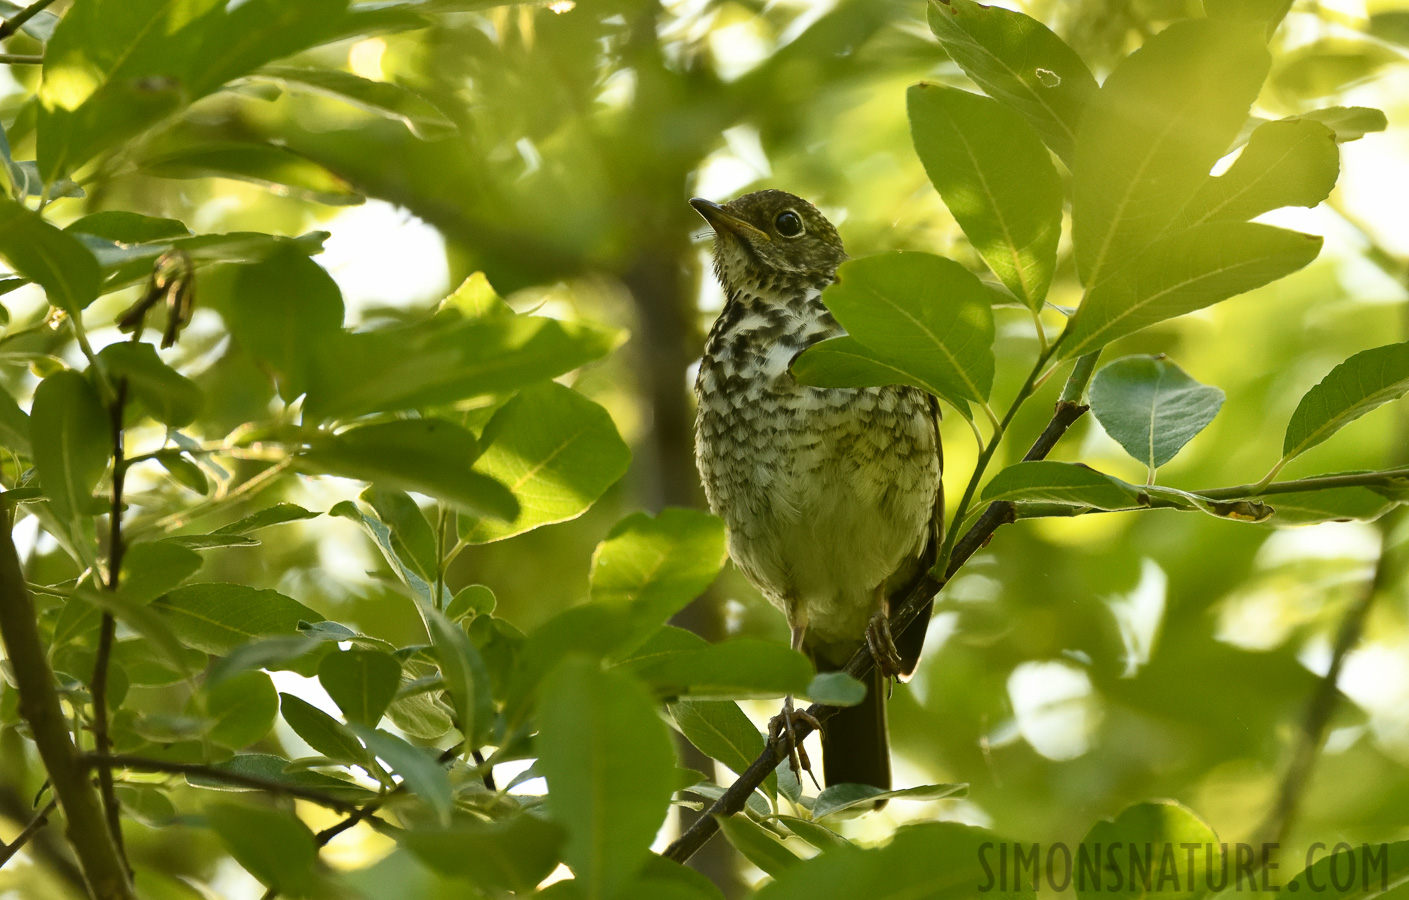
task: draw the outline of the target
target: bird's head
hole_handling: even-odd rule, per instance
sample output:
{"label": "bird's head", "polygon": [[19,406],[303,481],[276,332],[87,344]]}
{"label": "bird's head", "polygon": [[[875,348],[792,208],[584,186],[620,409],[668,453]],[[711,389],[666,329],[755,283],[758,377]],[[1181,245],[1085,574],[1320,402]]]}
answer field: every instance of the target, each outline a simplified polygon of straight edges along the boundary
{"label": "bird's head", "polygon": [[813,288],[819,290],[834,280],[836,268],[847,257],[837,230],[811,203],[781,190],[764,190],[746,194],[723,205],[695,197],[690,203],[712,227],[716,236],[714,252],[716,275],[729,295],[740,289],[762,294],[787,295]]}

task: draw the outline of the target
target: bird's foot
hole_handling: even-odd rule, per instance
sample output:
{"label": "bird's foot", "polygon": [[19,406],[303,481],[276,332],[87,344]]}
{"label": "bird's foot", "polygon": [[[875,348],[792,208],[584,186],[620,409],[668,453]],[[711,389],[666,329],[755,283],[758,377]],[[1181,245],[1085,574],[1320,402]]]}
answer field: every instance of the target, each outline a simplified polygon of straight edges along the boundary
{"label": "bird's foot", "polygon": [[870,618],[865,634],[866,642],[879,670],[887,679],[896,679],[905,674],[905,667],[893,640],[890,627],[888,611],[883,607]]}
{"label": "bird's foot", "polygon": [[808,756],[801,742],[796,735],[794,723],[798,721],[804,722],[814,730],[820,732],[821,724],[815,717],[805,710],[795,709],[792,696],[788,695],[785,699],[782,711],[770,721],[769,729],[771,741],[783,741],[793,774],[800,779],[802,771],[806,771],[815,784],[820,789],[812,770]]}

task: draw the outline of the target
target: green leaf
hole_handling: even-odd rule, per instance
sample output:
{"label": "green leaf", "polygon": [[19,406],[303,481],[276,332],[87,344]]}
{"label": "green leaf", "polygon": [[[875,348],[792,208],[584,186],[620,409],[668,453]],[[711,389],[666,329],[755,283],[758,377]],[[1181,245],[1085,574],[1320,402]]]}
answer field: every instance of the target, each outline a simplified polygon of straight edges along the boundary
{"label": "green leaf", "polygon": [[440,302],[440,310],[455,310],[468,318],[513,315],[514,311],[494,290],[483,272],[475,272],[465,279],[458,288]]}
{"label": "green leaf", "polygon": [[180,428],[194,421],[205,403],[200,389],[193,381],[178,373],[159,358],[153,345],[140,342],[123,341],[109,345],[98,354],[98,359],[114,381],[126,381],[130,396],[141,403],[152,417],[164,424],[174,428]]}
{"label": "green leaf", "polygon": [[176,588],[151,604],[150,609],[159,613],[167,626],[184,645],[216,655],[226,655],[255,637],[280,634],[298,634],[298,623],[322,621],[323,617],[313,610],[274,590],[260,590],[237,584],[203,583]]}
{"label": "green leaf", "polygon": [[396,833],[398,841],[435,870],[447,876],[467,879],[479,888],[530,893],[557,866],[564,836],[559,827],[534,815],[519,813],[493,822],[459,821],[447,829],[407,828]]}
{"label": "green leaf", "polygon": [[1288,206],[1314,207],[1328,197],[1339,175],[1339,153],[1334,132],[1326,125],[1305,117],[1266,122],[1254,130],[1246,147],[1224,175],[1207,179],[1179,216],[1182,227],[1223,220],[1245,221],[1269,211]]}
{"label": "green leaf", "polygon": [[310,511],[291,503],[278,503],[217,529],[214,534],[242,535],[271,526],[318,517],[321,513]]}
{"label": "green leaf", "polygon": [[1176,21],[1117,66],[1088,107],[1079,131],[1073,181],[1073,238],[1079,273],[1087,287],[1099,286],[1119,263],[1145,248],[1168,227],[1237,135],[1271,65],[1260,24],[1206,19]]}
{"label": "green leaf", "polygon": [[245,671],[223,680],[207,690],[204,699],[204,714],[215,722],[206,737],[217,744],[234,749],[240,749],[261,740],[270,730],[279,711],[279,698],[268,675],[260,671]]}
{"label": "green leaf", "polygon": [[495,316],[472,319],[443,314],[423,324],[348,334],[314,347],[317,376],[304,406],[308,420],[449,405],[471,397],[505,393],[570,371],[603,356],[620,343],[621,333],[583,324],[532,316]]}
{"label": "green leaf", "polygon": [[296,696],[285,693],[279,693],[280,711],[285,721],[296,734],[317,752],[334,761],[352,764],[367,764],[368,755],[349,728],[326,713]]}
{"label": "green leaf", "polygon": [[1302,524],[1331,521],[1373,521],[1397,505],[1396,501],[1365,487],[1346,487],[1313,491],[1293,492],[1265,496],[1261,500],[1271,505],[1273,512],[1272,523],[1281,525]]}
{"label": "green leaf", "polygon": [[359,479],[397,490],[412,490],[431,495],[470,512],[510,521],[520,511],[514,496],[497,480],[471,468],[480,450],[471,432],[451,422],[439,419],[405,419],[357,427],[319,440],[298,458],[304,470]]}
{"label": "green leaf", "polygon": [[455,123],[429,101],[417,93],[395,84],[369,80],[353,74],[333,69],[280,66],[267,66],[254,73],[253,79],[272,82],[292,90],[307,90],[348,103],[374,114],[402,122],[415,136],[423,140],[438,140],[454,135],[457,130]]}
{"label": "green leaf", "polygon": [[112,450],[108,415],[95,389],[82,375],[71,370],[62,370],[45,378],[36,389],[30,415],[31,439],[35,468],[55,516],[66,525],[89,513],[94,504],[92,496],[98,481],[106,470]]}
{"label": "green leaf", "polygon": [[805,656],[775,642],[743,638],[710,644],[700,641],[698,646],[688,649],[667,649],[649,641],[637,654],[622,664],[663,697],[687,697],[699,699],[735,699],[780,697],[789,694],[801,695],[806,691],[814,675],[813,667]]}
{"label": "green leaf", "polygon": [[781,839],[743,814],[716,817],[720,830],[731,845],[750,862],[768,874],[775,877],[801,862],[800,858],[783,844]]}
{"label": "green leaf", "polygon": [[[1115,817],[1097,822],[1082,840],[1082,849],[1090,847],[1101,869],[1086,888],[1077,891],[1080,900],[1097,900],[1101,898],[1127,898],[1133,894],[1148,893],[1157,877],[1160,884],[1159,896],[1192,899],[1208,894],[1207,876],[1218,869],[1217,857],[1209,861],[1180,850],[1180,843],[1193,843],[1205,848],[1218,847],[1217,838],[1212,829],[1187,808],[1172,801],[1133,804]],[[1147,851],[1159,857],[1138,862],[1129,854],[1111,854],[1101,852],[1114,844]],[[1121,884],[1123,890],[1102,890],[1103,886]]]}
{"label": "green leaf", "polygon": [[374,485],[363,491],[359,497],[370,505],[384,524],[389,526],[392,549],[402,563],[413,568],[420,577],[429,583],[435,580],[439,559],[436,535],[417,503],[405,492],[379,488]]}
{"label": "green leaf", "polygon": [[1293,119],[1308,119],[1319,122],[1332,129],[1338,142],[1354,141],[1372,132],[1383,132],[1387,127],[1388,123],[1384,112],[1378,109],[1365,107],[1349,107],[1333,106],[1303,113]]}
{"label": "green leaf", "polygon": [[866,692],[866,685],[845,672],[835,671],[821,673],[815,676],[803,694],[810,701],[823,704],[842,707],[855,706],[864,700]]}
{"label": "green leaf", "polygon": [[431,609],[422,612],[440,665],[440,670],[456,711],[460,730],[471,748],[479,747],[484,743],[493,727],[494,708],[488,670],[478,651],[461,626],[451,621],[438,611]]}
{"label": "green leaf", "polygon": [[1163,237],[1092,287],[1068,325],[1058,351],[1064,359],[1085,354],[1145,327],[1204,307],[1284,277],[1310,263],[1320,251],[1322,238],[1251,222],[1213,222]]}
{"label": "green leaf", "polygon": [[389,527],[379,519],[365,512],[356,504],[351,501],[340,501],[329,510],[329,515],[346,518],[361,525],[375,543],[398,578],[409,587],[425,606],[432,607],[437,603],[433,586],[414,569],[408,566],[396,550],[392,533]]}
{"label": "green leaf", "polygon": [[[281,756],[259,753],[240,754],[214,767],[221,771],[250,776],[283,784],[312,788],[352,803],[364,803],[376,798],[376,794],[349,781],[306,770],[290,770],[289,761]],[[191,773],[186,776],[187,783],[195,787],[224,792],[246,792],[259,789],[232,784],[227,780],[203,774]]]}
{"label": "green leaf", "polygon": [[[829,786],[817,796],[812,811],[813,820],[818,820],[848,811],[854,814],[870,811],[879,800],[904,799],[919,801],[930,801],[963,796],[967,793],[967,784],[933,784],[893,790],[886,790],[870,785],[849,783]],[[859,811],[856,807],[865,807]]]}
{"label": "green leaf", "polygon": [[1077,128],[1086,107],[1099,86],[1077,54],[1042,23],[1022,13],[968,0],[939,0],[928,5],[928,23],[945,51],[985,93],[1021,114],[1046,143],[1070,167],[1075,156]]}
{"label": "green leaf", "polygon": [[0,444],[23,456],[32,456],[30,436],[32,428],[32,422],[7,390],[0,390]]}
{"label": "green leaf", "polygon": [[289,402],[308,390],[312,357],[318,347],[341,334],[344,311],[340,290],[328,274],[295,246],[281,246],[261,262],[241,268],[235,280],[233,302],[227,314],[230,330],[235,340],[254,360],[270,368],[278,377],[280,395]]}
{"label": "green leaf", "polygon": [[1042,502],[1106,510],[1134,508],[1144,505],[1139,491],[1133,486],[1081,464],[1044,460],[1020,462],[1000,471],[985,487],[982,494],[982,502]]}
{"label": "green leaf", "polygon": [[154,460],[179,484],[203,496],[208,494],[210,489],[209,480],[200,465],[188,458],[180,450],[172,449],[157,452]]}
{"label": "green leaf", "polygon": [[453,727],[450,711],[427,692],[399,698],[388,707],[387,715],[395,725],[409,736],[425,741],[435,741],[444,737]]}
{"label": "green leaf", "polygon": [[1223,404],[1224,394],[1220,389],[1198,383],[1175,364],[1161,356],[1129,356],[1114,361],[1097,372],[1090,386],[1090,408],[1105,431],[1133,457],[1153,470],[1165,464],[1214,419]]}
{"label": "green leaf", "polygon": [[518,514],[502,523],[483,518],[461,527],[461,537],[475,544],[499,540],[548,524],[569,520],[582,514],[625,473],[631,454],[607,411],[578,392],[550,381],[524,390],[497,411],[486,426],[481,438],[485,448],[475,467],[508,487],[520,504]]}
{"label": "green leaf", "polygon": [[908,110],[913,143],[929,177],[975,249],[1004,284],[1030,309],[1040,312],[1052,280],[1062,220],[1063,194],[1060,177],[1040,139],[1018,114],[994,100],[953,88],[922,82],[908,89]]}
{"label": "green leaf", "polygon": [[[996,856],[994,849],[1000,838],[980,829],[947,822],[906,826],[897,830],[893,839],[883,846],[867,849],[838,847],[790,869],[756,892],[758,900],[852,900],[860,896],[872,900],[959,900],[984,895],[983,885],[992,886]],[[1032,900],[1033,890],[1020,888],[1001,892],[1007,900]],[[989,847],[986,856],[982,849],[986,843]]]}
{"label": "green leaf", "polygon": [[[1302,893],[1323,900],[1363,900],[1387,894],[1393,896],[1402,893],[1399,889],[1409,881],[1409,840],[1375,844],[1362,844],[1344,851],[1344,844],[1309,852],[1308,859],[1315,855],[1315,861],[1281,888],[1282,892]],[[1221,900],[1233,897],[1235,887],[1214,895]],[[1349,880],[1345,889],[1339,886]]]}
{"label": "green leaf", "polygon": [[125,550],[122,561],[122,576],[119,582],[119,594],[125,602],[135,605],[145,605],[183,582],[199,570],[203,561],[199,554],[187,548],[169,541],[136,542]]}
{"label": "green leaf", "polygon": [[321,39],[328,24],[346,10],[347,0],[252,0],[236,5],[209,2],[172,4],[169,0],[89,0],[66,13],[46,47],[37,128],[38,161],[46,182],[73,171],[104,150],[142,132],[174,112],[265,63],[306,48]]}
{"label": "green leaf", "polygon": [[781,815],[776,817],[778,822],[788,828],[792,833],[819,850],[849,849],[854,846],[849,840],[833,831],[829,828],[816,822],[791,816]]}
{"label": "green leaf", "polygon": [[190,236],[191,232],[183,223],[175,219],[152,217],[133,212],[118,210],[105,210],[81,217],[64,228],[66,232],[95,236],[118,244],[135,244]]}
{"label": "green leaf", "polygon": [[40,285],[45,291],[48,303],[75,316],[99,295],[100,274],[97,260],[78,240],[45,221],[41,216],[16,201],[0,196],[0,257],[15,273]]}
{"label": "green leaf", "polygon": [[568,833],[563,855],[589,900],[607,898],[632,878],[646,864],[651,843],[666,815],[675,780],[675,756],[670,737],[648,692],[638,681],[619,671],[604,671],[591,659],[571,658],[558,665],[545,679],[538,709],[538,766],[550,788],[546,802],[553,818]]}
{"label": "green leaf", "polygon": [[670,705],[669,712],[680,731],[695,747],[708,756],[722,763],[737,774],[744,772],[765,749],[763,736],[734,701],[680,700]]}
{"label": "green leaf", "polygon": [[[122,246],[89,235],[79,234],[79,238],[98,259],[104,274],[102,291],[106,293],[148,281],[156,259],[173,248],[187,253],[198,268],[221,263],[263,263],[284,250],[305,256],[321,252],[329,232],[314,231],[293,238],[254,232],[234,232],[226,234],[208,234]],[[256,297],[246,301],[255,304],[254,312],[280,317],[298,313],[299,309],[284,309],[271,302],[262,307],[258,304],[268,298]],[[232,327],[238,316],[232,315],[234,304],[227,304],[223,311]],[[297,297],[289,301],[301,306],[311,301],[309,297]],[[342,318],[340,297],[338,301],[338,319]]]}
{"label": "green leaf", "polygon": [[264,884],[283,894],[302,896],[316,884],[314,868],[317,858],[317,847],[312,833],[298,818],[289,813],[273,809],[225,803],[206,805],[206,819],[238,863]]}
{"label": "green leaf", "polygon": [[491,589],[483,585],[468,585],[457,592],[445,608],[445,616],[454,621],[492,614],[496,606],[496,599]]}
{"label": "green leaf", "polygon": [[1409,389],[1409,342],[1383,346],[1359,352],[1337,366],[1302,398],[1292,416],[1284,438],[1283,459],[1290,459],[1327,439],[1347,424],[1386,403],[1399,398]]}
{"label": "green leaf", "polygon": [[[984,404],[992,385],[995,364],[992,349],[994,330],[990,296],[976,277],[954,261],[929,254],[901,251],[844,262],[838,270],[838,281],[823,292],[823,301],[855,341],[844,344],[848,350],[864,350],[870,358],[896,370],[889,382],[914,385],[945,399],[967,417],[967,401]],[[810,347],[793,362],[792,371],[801,382],[824,387],[847,387],[809,357],[823,358],[825,353]],[[815,347],[827,347],[832,341],[823,341]]]}
{"label": "green leaf", "polygon": [[442,826],[448,825],[454,805],[452,788],[446,768],[435,759],[435,751],[422,749],[386,732],[351,721],[348,726],[366,745],[369,751],[388,765],[394,773],[400,776],[407,787],[432,809]]}
{"label": "green leaf", "polygon": [[276,194],[334,206],[355,205],[363,202],[365,197],[351,188],[346,182],[317,163],[285,147],[269,144],[223,142],[198,145],[143,160],[139,165],[142,171],[152,176],[177,179],[226,178],[256,184],[273,190]]}
{"label": "green leaf", "polygon": [[[51,37],[60,17],[50,11],[45,10],[38,12],[20,27],[21,31],[42,42],[48,41]],[[8,20],[27,7],[4,0],[0,5],[0,17]]]}
{"label": "green leaf", "polygon": [[319,665],[318,674],[319,682],[338,706],[349,723],[359,723],[373,728],[381,718],[400,686],[401,664],[388,653],[372,650],[352,649],[328,654]]}
{"label": "green leaf", "polygon": [[666,507],[656,518],[644,513],[634,513],[616,524],[594,553],[590,578],[592,601],[628,609],[644,629],[643,637],[672,617],[711,585],[728,556],[724,525],[718,517],[696,510]]}

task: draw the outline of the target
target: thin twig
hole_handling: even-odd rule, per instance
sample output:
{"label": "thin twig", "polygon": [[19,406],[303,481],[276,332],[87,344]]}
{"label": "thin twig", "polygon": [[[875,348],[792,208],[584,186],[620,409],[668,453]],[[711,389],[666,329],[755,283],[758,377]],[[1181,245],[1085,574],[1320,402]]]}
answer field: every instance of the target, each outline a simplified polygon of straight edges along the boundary
{"label": "thin twig", "polygon": [[[763,752],[683,834],[668,846],[662,856],[683,864],[717,832],[719,818],[742,810],[749,797],[785,757],[782,740],[775,739],[768,742]],[[1015,520],[1014,506],[1010,503],[997,502],[991,504],[968,531],[955,543],[942,581],[926,571],[910,586],[904,602],[891,613],[892,629],[902,634],[940,590],[1001,525]],[[1063,435],[1088,409],[1079,402],[1094,370],[1096,353],[1078,361],[1058,402],[1052,419],[1025,456],[1025,460],[1044,459]],[[868,647],[864,642],[843,669],[854,677],[863,678],[875,664]],[[819,723],[832,716],[837,708],[814,703],[807,710]],[[803,721],[797,721],[795,731],[799,742],[812,732],[812,727]]]}
{"label": "thin twig", "polygon": [[0,64],[7,65],[42,65],[44,61],[43,55],[23,54],[0,54]]}
{"label": "thin twig", "polygon": [[338,812],[355,814],[362,809],[356,802],[342,799],[320,790],[219,768],[211,765],[175,762],[130,755],[107,755],[88,753],[81,756],[82,764],[93,769],[122,768],[137,771],[202,777],[228,784],[309,801]]}
{"label": "thin twig", "polygon": [[90,893],[97,900],[134,900],[133,888],[105,820],[102,804],[90,781],[85,766],[71,736],[56,687],[56,681],[38,632],[36,612],[24,579],[8,522],[0,522],[0,632],[17,689],[21,714],[29,724],[36,747],[67,821],[66,836],[86,879]]}
{"label": "thin twig", "polygon": [[0,40],[15,34],[23,25],[40,12],[52,4],[56,0],[36,0],[36,1],[0,24]]}
{"label": "thin twig", "polygon": [[51,799],[47,805],[34,817],[15,839],[6,845],[0,843],[0,867],[4,866],[16,853],[48,823],[48,817],[56,810],[58,803],[57,799]]}
{"label": "thin twig", "polygon": [[[109,549],[107,590],[115,594],[118,589],[124,550],[122,527],[123,492],[125,480],[123,419],[128,392],[128,382],[123,378],[116,384],[114,401],[109,413],[112,445],[113,470],[109,530]],[[112,746],[109,732],[108,689],[111,653],[115,638],[116,622],[111,612],[104,611],[102,615],[93,673],[90,683],[92,693],[94,748],[99,755],[108,755]],[[99,785],[109,827],[120,857],[127,863],[121,827],[120,808],[111,771],[107,766],[98,766]]]}

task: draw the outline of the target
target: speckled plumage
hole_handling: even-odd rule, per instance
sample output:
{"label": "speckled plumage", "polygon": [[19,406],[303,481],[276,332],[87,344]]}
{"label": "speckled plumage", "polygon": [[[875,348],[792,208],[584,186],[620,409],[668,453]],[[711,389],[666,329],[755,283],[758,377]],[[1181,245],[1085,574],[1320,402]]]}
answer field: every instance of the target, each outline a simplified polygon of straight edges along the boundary
{"label": "speckled plumage", "polygon": [[[783,191],[761,191],[741,197],[712,212],[709,204],[695,204],[716,229],[715,268],[728,300],[710,333],[697,380],[696,459],[710,506],[728,524],[730,554],[738,567],[805,637],[804,647],[829,668],[840,664],[860,645],[887,578],[919,555],[929,537],[941,469],[932,402],[923,392],[907,387],[824,389],[797,384],[788,369],[796,354],[818,341],[845,333],[818,298],[846,256],[835,230],[811,204]],[[798,236],[783,235],[773,223],[783,212],[795,212],[805,229]]]}

